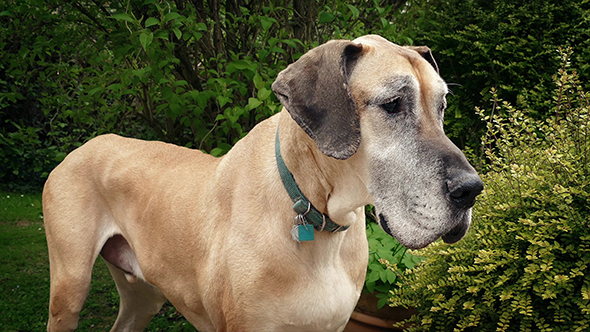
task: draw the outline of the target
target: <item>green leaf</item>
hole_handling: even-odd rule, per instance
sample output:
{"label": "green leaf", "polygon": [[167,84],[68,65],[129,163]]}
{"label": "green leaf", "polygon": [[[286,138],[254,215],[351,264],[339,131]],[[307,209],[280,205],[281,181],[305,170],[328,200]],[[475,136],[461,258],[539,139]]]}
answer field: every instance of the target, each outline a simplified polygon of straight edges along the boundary
{"label": "green leaf", "polygon": [[359,11],[355,6],[348,4],[347,3],[347,7],[351,10],[353,19],[357,19],[359,16]]}
{"label": "green leaf", "polygon": [[260,20],[261,25],[264,31],[268,31],[273,24],[276,23],[276,20],[272,18],[266,17],[261,17]]}
{"label": "green leaf", "polygon": [[366,278],[366,280],[370,282],[374,282],[380,279],[380,275],[379,271],[372,271]]}
{"label": "green leaf", "polygon": [[219,95],[218,97],[217,95],[217,99],[219,103],[219,106],[222,107],[227,104],[227,103],[231,101],[231,98],[229,97]]}
{"label": "green leaf", "polygon": [[215,97],[215,92],[214,92],[210,90],[204,90],[206,91],[198,92],[198,94],[192,94],[193,98],[196,98],[196,101],[199,106],[199,107],[204,108],[206,107],[209,99]]}
{"label": "green leaf", "polygon": [[125,13],[116,13],[108,17],[113,18],[119,21],[135,22],[134,21],[134,19],[132,17]]}
{"label": "green leaf", "polygon": [[135,70],[132,70],[133,75],[137,77],[143,77],[145,74],[149,69],[149,67],[144,68]]}
{"label": "green leaf", "polygon": [[66,156],[66,153],[64,152],[59,152],[55,155],[54,159],[55,161],[60,162],[64,160]]}
{"label": "green leaf", "polygon": [[388,269],[386,272],[387,281],[391,284],[394,284],[396,282],[397,278],[396,274],[392,271]]}
{"label": "green leaf", "polygon": [[211,150],[210,154],[215,157],[217,157],[223,154],[223,149],[219,148],[215,148]]}
{"label": "green leaf", "polygon": [[[201,39],[203,35],[201,33],[195,32],[194,31],[193,36],[197,41]],[[186,39],[188,35],[185,35],[185,37]]]}
{"label": "green leaf", "polygon": [[104,90],[104,88],[102,87],[97,87],[93,89],[88,92],[88,95],[92,96],[93,95]]}
{"label": "green leaf", "polygon": [[376,263],[369,264],[369,270],[374,271],[380,272],[381,271],[384,269],[382,265],[380,263],[376,262]]}
{"label": "green leaf", "polygon": [[281,41],[281,42],[290,46],[291,47],[296,49],[297,47],[297,45],[295,41],[293,40],[288,39],[284,39],[282,40]]}
{"label": "green leaf", "polygon": [[265,100],[271,95],[272,91],[263,87],[258,93],[258,99],[263,100]]}
{"label": "green leaf", "polygon": [[365,284],[366,285],[366,289],[370,292],[373,293],[375,289],[375,281],[369,281],[367,280]]}
{"label": "green leaf", "polygon": [[252,61],[243,60],[239,60],[231,63],[236,69],[241,70],[256,68],[256,65],[251,62]]}
{"label": "green leaf", "polygon": [[182,109],[180,105],[175,103],[171,103],[169,106],[169,111],[170,114],[173,119],[180,115],[182,113]]}
{"label": "green leaf", "polygon": [[285,50],[279,47],[273,47],[271,50],[271,52],[274,52],[283,54],[287,55],[286,54]]}
{"label": "green leaf", "polygon": [[383,284],[379,284],[381,285],[377,285],[373,288],[377,291],[381,293],[388,294],[391,289],[391,286],[389,285]]}
{"label": "green leaf", "polygon": [[163,39],[165,40],[169,40],[169,35],[168,31],[164,30],[157,30],[155,33],[154,37],[157,38]]}
{"label": "green leaf", "polygon": [[373,251],[376,247],[379,246],[380,246],[380,242],[376,239],[372,237],[369,237],[368,240],[370,249],[371,247]]}
{"label": "green leaf", "polygon": [[261,89],[265,86],[265,83],[262,78],[258,73],[256,73],[253,79],[254,84],[256,88],[256,89],[260,90]]}
{"label": "green leaf", "polygon": [[334,15],[324,11],[320,13],[318,23],[327,23],[332,22],[335,18],[335,16]]}
{"label": "green leaf", "polygon": [[174,28],[172,29],[176,37],[176,38],[180,40],[182,37],[182,33],[178,28]]}
{"label": "green leaf", "polygon": [[156,107],[156,111],[159,112],[160,112],[165,109],[168,108],[169,104],[167,103],[163,103],[157,106]]}
{"label": "green leaf", "polygon": [[377,305],[378,309],[381,309],[386,304],[388,299],[387,297],[384,297],[379,299]]}
{"label": "green leaf", "polygon": [[255,98],[249,98],[249,102],[247,106],[247,107],[249,110],[254,109],[261,105],[262,103],[263,102]]}
{"label": "green leaf", "polygon": [[154,37],[153,33],[143,31],[140,35],[140,42],[144,50],[147,52],[147,49],[152,42]]}
{"label": "green leaf", "polygon": [[117,83],[113,84],[112,84],[107,87],[107,89],[114,91],[114,90],[118,90],[122,88],[123,88],[123,84]]}
{"label": "green leaf", "polygon": [[128,94],[135,95],[133,96],[137,95],[137,90],[131,89],[128,89],[124,90],[121,94],[123,95]]}
{"label": "green leaf", "polygon": [[187,91],[185,95],[187,95],[191,97],[194,102],[198,102],[197,101],[199,97],[200,93],[198,90],[190,90],[192,91]]}
{"label": "green leaf", "polygon": [[166,14],[164,18],[164,22],[166,23],[170,21],[178,18],[182,16],[176,12],[169,12],[171,13]]}
{"label": "green leaf", "polygon": [[149,17],[145,22],[145,27],[147,28],[154,25],[159,24],[160,22],[159,20],[153,17]]}
{"label": "green leaf", "polygon": [[459,107],[454,107],[454,115],[456,119],[458,119],[462,118],[462,115]]}

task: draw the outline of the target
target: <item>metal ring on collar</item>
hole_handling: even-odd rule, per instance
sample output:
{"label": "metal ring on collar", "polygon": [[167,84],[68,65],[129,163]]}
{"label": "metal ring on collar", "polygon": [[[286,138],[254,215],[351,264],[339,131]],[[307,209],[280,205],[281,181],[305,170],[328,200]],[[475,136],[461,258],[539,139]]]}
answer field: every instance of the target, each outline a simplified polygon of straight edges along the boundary
{"label": "metal ring on collar", "polygon": [[302,214],[303,218],[304,217],[309,213],[311,208],[311,204],[310,201],[307,201],[308,205],[308,207],[305,213]]}
{"label": "metal ring on collar", "polygon": [[319,230],[320,232],[324,230],[326,223],[326,218],[325,214],[322,213],[322,218],[323,220],[322,225],[320,230]]}

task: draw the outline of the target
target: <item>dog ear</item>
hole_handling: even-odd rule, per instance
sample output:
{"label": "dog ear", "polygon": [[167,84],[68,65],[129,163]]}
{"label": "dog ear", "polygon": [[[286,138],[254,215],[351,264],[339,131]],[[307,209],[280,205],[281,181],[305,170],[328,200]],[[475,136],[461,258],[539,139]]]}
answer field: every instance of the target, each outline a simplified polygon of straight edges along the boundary
{"label": "dog ear", "polygon": [[439,74],[439,69],[435,60],[429,47],[425,46],[404,46],[407,48],[415,51],[420,54],[423,58],[429,62],[438,74]]}
{"label": "dog ear", "polygon": [[348,86],[348,78],[362,49],[362,45],[344,40],[336,40],[328,42],[309,51],[296,61],[280,72],[272,87],[279,100],[288,111],[292,117],[316,143],[321,151],[328,156],[338,159],[347,159],[355,153],[360,143],[360,127],[359,116],[356,105]]}

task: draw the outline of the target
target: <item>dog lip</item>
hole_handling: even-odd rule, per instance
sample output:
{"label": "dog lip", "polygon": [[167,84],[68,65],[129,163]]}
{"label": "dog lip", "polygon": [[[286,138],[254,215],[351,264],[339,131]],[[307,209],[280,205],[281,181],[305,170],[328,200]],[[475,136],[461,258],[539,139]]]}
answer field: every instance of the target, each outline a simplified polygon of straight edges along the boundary
{"label": "dog lip", "polygon": [[[420,249],[425,247],[436,240],[436,239],[441,238],[444,242],[448,244],[452,244],[457,242],[463,238],[467,232],[469,228],[469,223],[462,222],[453,228],[445,234],[441,235],[434,235],[430,239],[426,239],[417,243],[408,242],[394,235],[392,230],[390,229],[389,224],[387,218],[383,213],[379,213],[378,217],[378,223],[387,234],[397,239],[401,244],[410,249]],[[423,225],[418,225],[424,229]]]}
{"label": "dog lip", "polygon": [[379,215],[379,223],[383,230],[389,235],[393,237],[395,237],[394,236],[390,228],[389,227],[387,219],[381,212]]}
{"label": "dog lip", "polygon": [[442,239],[445,243],[450,244],[452,244],[457,242],[463,238],[467,231],[468,227],[467,225],[467,227],[463,224],[459,224],[450,231],[444,235],[443,234]]}
{"label": "dog lip", "polygon": [[438,238],[438,236],[428,240],[421,241],[417,243],[407,241],[402,238],[395,236],[389,226],[387,218],[380,212],[378,222],[384,231],[389,235],[393,237],[398,240],[401,244],[407,248],[412,249],[421,249],[426,247],[432,242]]}

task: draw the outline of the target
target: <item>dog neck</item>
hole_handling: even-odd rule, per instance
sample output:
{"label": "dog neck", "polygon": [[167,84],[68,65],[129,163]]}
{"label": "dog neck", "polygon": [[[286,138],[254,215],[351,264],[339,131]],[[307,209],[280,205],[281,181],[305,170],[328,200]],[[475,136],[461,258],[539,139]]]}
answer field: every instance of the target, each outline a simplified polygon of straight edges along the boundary
{"label": "dog neck", "polygon": [[286,166],[282,157],[280,149],[280,127],[277,126],[275,141],[275,154],[280,176],[286,190],[294,203],[293,208],[295,212],[299,214],[299,220],[307,230],[306,224],[311,224],[316,230],[321,231],[339,232],[348,229],[348,226],[342,226],[335,223],[325,214],[318,211],[302,192],[294,179],[292,174]]}
{"label": "dog neck", "polygon": [[286,111],[281,113],[279,120],[281,153],[287,168],[292,174],[301,191],[315,207],[318,211],[329,216],[332,221],[340,226],[347,227],[353,224],[357,217],[355,210],[372,202],[366,186],[367,171],[366,165],[362,164],[362,148],[350,158],[345,160],[338,160],[324,155],[318,148],[316,144],[295,122]]}

